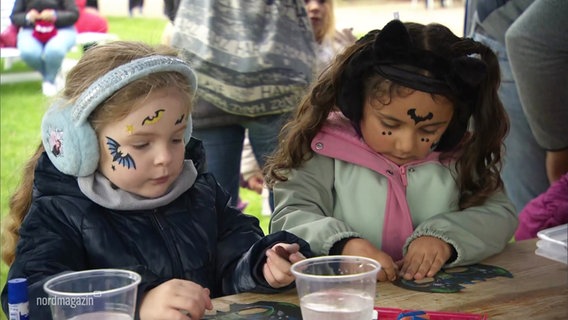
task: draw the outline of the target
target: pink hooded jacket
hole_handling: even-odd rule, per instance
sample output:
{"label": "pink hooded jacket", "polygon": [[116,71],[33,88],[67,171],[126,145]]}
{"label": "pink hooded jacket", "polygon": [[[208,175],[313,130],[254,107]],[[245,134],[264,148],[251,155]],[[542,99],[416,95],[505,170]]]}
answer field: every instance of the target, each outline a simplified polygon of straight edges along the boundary
{"label": "pink hooded jacket", "polygon": [[519,215],[519,225],[515,234],[515,240],[521,240],[535,238],[538,231],[563,224],[568,223],[568,172],[557,181],[550,186],[549,189],[528,203]]}

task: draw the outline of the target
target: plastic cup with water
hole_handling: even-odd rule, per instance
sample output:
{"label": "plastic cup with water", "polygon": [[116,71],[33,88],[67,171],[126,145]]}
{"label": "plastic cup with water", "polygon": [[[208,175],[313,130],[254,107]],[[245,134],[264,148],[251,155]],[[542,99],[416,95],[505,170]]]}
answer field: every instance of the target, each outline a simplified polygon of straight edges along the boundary
{"label": "plastic cup with water", "polygon": [[129,270],[113,269],[96,269],[67,273],[57,276],[47,281],[43,286],[48,295],[45,301],[38,301],[48,303],[51,309],[53,320],[129,320],[134,319],[136,305],[137,287],[141,280],[140,275]]}
{"label": "plastic cup with water", "polygon": [[296,286],[299,296],[302,316],[304,320],[368,320],[372,319],[376,289],[377,274],[381,267],[377,261],[368,258],[356,256],[324,256],[302,260],[293,264],[291,270],[296,278]]}

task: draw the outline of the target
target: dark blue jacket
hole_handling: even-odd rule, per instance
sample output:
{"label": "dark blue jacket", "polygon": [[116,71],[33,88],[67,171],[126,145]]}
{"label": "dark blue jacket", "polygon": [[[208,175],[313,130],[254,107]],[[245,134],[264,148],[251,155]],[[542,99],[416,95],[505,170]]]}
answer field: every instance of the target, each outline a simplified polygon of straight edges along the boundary
{"label": "dark blue jacket", "polygon": [[[137,271],[143,278],[138,290],[138,303],[147,291],[170,279],[176,278],[190,280],[210,289],[212,298],[244,291],[277,292],[267,284],[262,275],[262,266],[266,259],[264,254],[265,250],[277,242],[300,243],[302,254],[311,256],[308,243],[287,232],[277,233],[265,237],[255,217],[249,216],[228,205],[229,196],[209,173],[200,173],[192,187],[181,196],[166,206],[144,211],[116,211],[99,206],[82,194],[74,177],[62,174],[52,165],[45,152],[40,159],[35,172],[35,187],[32,205],[21,226],[16,258],[9,271],[8,278],[24,277],[28,279],[31,319],[51,319],[49,306],[37,306],[36,298],[46,296],[42,286],[49,278],[67,271],[106,268],[119,268]],[[191,140],[187,154],[191,158],[202,160],[204,155],[201,144]],[[7,294],[5,285],[2,295],[2,308],[7,312]],[[195,161],[198,172],[203,166],[203,162]]]}

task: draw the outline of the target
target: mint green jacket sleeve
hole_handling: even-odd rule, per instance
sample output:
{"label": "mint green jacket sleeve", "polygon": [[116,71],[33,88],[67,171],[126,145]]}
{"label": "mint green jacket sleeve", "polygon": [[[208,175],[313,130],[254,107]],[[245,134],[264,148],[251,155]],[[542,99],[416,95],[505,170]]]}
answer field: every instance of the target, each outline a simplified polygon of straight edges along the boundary
{"label": "mint green jacket sleeve", "polygon": [[457,253],[457,258],[449,266],[466,265],[476,263],[502,251],[506,245],[512,238],[517,227],[518,221],[514,207],[504,192],[499,192],[490,197],[482,206],[471,207],[461,211],[456,211],[439,214],[428,219],[416,227],[411,237],[407,241],[404,248],[405,255],[409,244],[415,239],[422,236],[431,236],[440,238],[453,246]]}
{"label": "mint green jacket sleeve", "polygon": [[316,255],[327,255],[333,244],[342,239],[350,237],[361,237],[358,233],[341,220],[333,216],[334,208],[334,196],[333,192],[334,176],[334,160],[316,155],[306,162],[300,170],[293,170],[289,173],[287,181],[277,183],[274,188],[275,209],[272,215],[270,226],[270,233],[282,230],[286,230],[305,240],[309,243],[312,250]]}

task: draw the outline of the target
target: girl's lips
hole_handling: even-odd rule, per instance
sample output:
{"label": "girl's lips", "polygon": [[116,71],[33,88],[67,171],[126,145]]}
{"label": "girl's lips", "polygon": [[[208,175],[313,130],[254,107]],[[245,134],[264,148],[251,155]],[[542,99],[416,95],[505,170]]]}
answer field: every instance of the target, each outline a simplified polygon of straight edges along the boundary
{"label": "girl's lips", "polygon": [[167,182],[169,178],[168,176],[163,176],[165,177],[155,178],[157,179],[152,179],[152,181],[156,184],[162,184]]}

